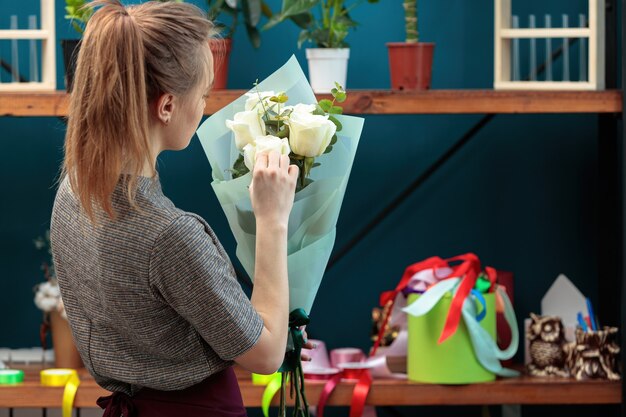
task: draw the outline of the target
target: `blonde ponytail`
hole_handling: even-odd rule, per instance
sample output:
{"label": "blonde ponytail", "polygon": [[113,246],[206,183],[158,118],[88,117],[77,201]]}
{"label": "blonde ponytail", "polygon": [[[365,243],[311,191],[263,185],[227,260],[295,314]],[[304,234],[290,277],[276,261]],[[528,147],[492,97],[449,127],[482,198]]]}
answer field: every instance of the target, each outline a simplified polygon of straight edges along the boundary
{"label": "blonde ponytail", "polygon": [[70,98],[63,170],[88,217],[94,222],[96,211],[101,209],[111,218],[116,218],[110,197],[119,182],[123,180],[129,202],[134,206],[137,181],[147,163],[155,159],[153,147],[148,134],[151,117],[149,104],[165,93],[183,96],[201,82],[212,82],[212,57],[206,44],[214,32],[213,26],[197,7],[182,3],[162,3],[150,2],[125,8],[118,0],[99,0],[89,4],[93,7],[100,7],[92,16],[86,28],[78,56],[73,89]]}

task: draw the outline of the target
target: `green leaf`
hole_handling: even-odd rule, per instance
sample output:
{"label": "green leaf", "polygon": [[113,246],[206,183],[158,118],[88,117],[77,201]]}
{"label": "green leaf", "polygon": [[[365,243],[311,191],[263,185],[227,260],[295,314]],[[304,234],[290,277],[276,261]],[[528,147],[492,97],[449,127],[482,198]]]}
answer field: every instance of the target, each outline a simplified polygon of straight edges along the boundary
{"label": "green leaf", "polygon": [[332,151],[333,147],[334,146],[329,145],[324,152],[324,154],[329,153]]}
{"label": "green leaf", "polygon": [[319,105],[322,109],[325,112],[329,112],[329,111],[333,106],[333,105],[332,101],[325,99],[319,101]]}
{"label": "green leaf", "polygon": [[282,139],[283,138],[287,138],[289,135],[289,126],[287,125],[283,125],[283,128],[274,135]]}
{"label": "green leaf", "polygon": [[334,134],[329,144],[330,145],[332,146],[333,145],[337,142],[338,138],[339,137],[335,134]]}
{"label": "green leaf", "polygon": [[326,114],[326,113],[319,104],[316,104],[316,108],[313,112],[312,114],[317,115],[322,115],[322,116]]}
{"label": "green leaf", "polygon": [[[294,18],[294,22],[299,26],[308,21],[313,21],[306,16],[298,16],[305,14],[310,14],[309,10],[317,5],[321,0],[283,0],[282,9],[281,13],[275,15],[263,26],[263,30],[266,30],[287,19]],[[308,28],[308,25],[304,26]]]}
{"label": "green leaf", "polygon": [[267,125],[266,123],[266,134],[276,136],[277,136],[278,133],[277,128],[276,126]]}
{"label": "green leaf", "polygon": [[[207,11],[207,16],[209,20],[215,20],[219,14],[221,9],[222,9],[225,2],[224,0],[216,0],[214,4],[210,6],[208,12]],[[211,3],[210,1],[209,4]]]}
{"label": "green leaf", "polygon": [[230,170],[232,174],[233,179],[239,178],[240,177],[250,172],[246,165],[245,166],[244,157],[241,153],[236,161],[235,161],[231,170]]}
{"label": "green leaf", "polygon": [[269,100],[273,102],[280,103],[285,103],[288,101],[288,97],[283,91],[276,96],[272,96]]}
{"label": "green leaf", "polygon": [[343,108],[339,106],[332,106],[328,111],[328,113],[333,114],[342,114],[343,112]]}
{"label": "green leaf", "polygon": [[281,15],[285,18],[289,18],[289,17],[304,13],[308,11],[315,6],[319,4],[320,0],[283,0]]}
{"label": "green leaf", "polygon": [[302,185],[300,180],[297,181],[296,185],[296,189],[295,191],[296,193],[302,190],[315,181],[309,178],[305,178],[304,183],[304,185]]}
{"label": "green leaf", "polygon": [[262,30],[266,30],[271,28],[282,22],[284,20],[282,16],[280,15],[273,15],[268,21],[261,29]]}
{"label": "green leaf", "polygon": [[310,27],[314,20],[311,12],[307,11],[308,12],[298,14],[290,17],[291,20],[299,27],[303,29],[306,29]]}
{"label": "green leaf", "polygon": [[261,43],[261,40],[260,33],[256,27],[248,24],[246,24],[246,29],[248,36],[249,39],[254,48],[259,48]]}
{"label": "green leaf", "polygon": [[257,26],[260,20],[261,14],[261,0],[242,0],[243,9],[244,15],[245,20],[247,24],[253,27]]}
{"label": "green leaf", "polygon": [[299,35],[297,41],[297,45],[298,49],[300,49],[303,43],[308,41],[312,41],[309,31],[306,29],[304,30],[302,30]]}
{"label": "green leaf", "polygon": [[83,32],[83,28],[74,21],[72,21],[72,25],[75,30],[80,34],[84,33]]}
{"label": "green leaf", "polygon": [[272,18],[273,14],[272,10],[271,9],[267,4],[265,1],[261,1],[261,9],[262,13],[265,17],[269,19]]}
{"label": "green leaf", "polygon": [[346,99],[347,98],[347,94],[344,92],[338,92],[335,96],[334,94],[335,99],[340,103],[343,103]]}
{"label": "green leaf", "polygon": [[337,131],[341,131],[342,129],[342,125],[337,118],[331,115],[329,115],[329,120],[330,120],[336,125],[337,129]]}

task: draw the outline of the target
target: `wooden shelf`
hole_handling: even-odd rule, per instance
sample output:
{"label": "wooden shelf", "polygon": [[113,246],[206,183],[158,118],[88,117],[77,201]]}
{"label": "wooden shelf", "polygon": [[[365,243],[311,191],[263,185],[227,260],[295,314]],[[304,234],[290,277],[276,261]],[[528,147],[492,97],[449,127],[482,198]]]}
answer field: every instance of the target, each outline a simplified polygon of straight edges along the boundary
{"label": "wooden shelf", "polygon": [[[619,404],[621,400],[621,383],[604,381],[576,381],[572,379],[520,377],[500,380],[490,383],[451,386],[428,384],[422,384],[396,380],[375,380],[367,399],[367,405],[389,406],[398,405],[486,405],[509,404]],[[27,370],[25,383],[15,386],[0,386],[0,408],[56,408],[61,406],[63,388],[40,387],[37,370]],[[95,408],[97,397],[110,394],[98,386],[84,369],[80,371],[81,382],[74,405],[79,408]],[[247,407],[260,407],[264,386],[252,385],[249,373],[238,369],[237,373],[244,402]],[[350,404],[354,383],[350,382],[341,382],[328,400],[328,404],[346,406]],[[323,381],[309,381],[307,385],[307,397],[311,405],[316,404],[324,385]],[[278,395],[272,404],[278,405]]]}
{"label": "wooden shelf", "polygon": [[[345,114],[442,114],[533,113],[618,113],[622,111],[622,95],[619,90],[597,91],[523,91],[467,90],[432,90],[420,92],[396,92],[385,90],[353,90],[348,92],[349,99],[344,103]],[[0,116],[43,116],[62,117],[67,115],[68,96],[64,91],[34,93],[0,93]],[[206,114],[211,114],[225,106],[243,94],[244,90],[215,90],[207,101]]]}

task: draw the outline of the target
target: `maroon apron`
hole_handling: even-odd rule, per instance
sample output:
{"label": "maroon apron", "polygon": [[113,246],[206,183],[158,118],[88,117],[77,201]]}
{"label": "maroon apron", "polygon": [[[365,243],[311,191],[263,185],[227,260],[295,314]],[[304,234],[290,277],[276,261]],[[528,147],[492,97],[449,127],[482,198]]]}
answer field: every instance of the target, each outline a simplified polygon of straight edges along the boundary
{"label": "maroon apron", "polygon": [[244,407],[238,382],[232,367],[228,367],[224,370],[212,375],[203,381],[186,389],[175,391],[162,391],[144,388],[132,397],[120,392],[114,392],[111,396],[101,397],[97,400],[97,404],[105,410],[103,417],[161,417],[246,417],[246,411]]}

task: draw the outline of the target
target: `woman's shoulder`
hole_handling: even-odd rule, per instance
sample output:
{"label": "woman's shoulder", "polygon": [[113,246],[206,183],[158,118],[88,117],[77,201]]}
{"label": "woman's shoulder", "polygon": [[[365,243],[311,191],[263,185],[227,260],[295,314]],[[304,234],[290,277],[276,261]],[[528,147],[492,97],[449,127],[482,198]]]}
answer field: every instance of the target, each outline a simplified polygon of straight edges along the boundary
{"label": "woman's shoulder", "polygon": [[186,244],[205,241],[209,238],[213,243],[217,243],[217,239],[212,229],[205,219],[199,215],[194,213],[176,209],[176,212],[171,212],[171,216],[167,223],[162,226],[164,226],[159,234],[158,241],[169,241],[186,242]]}

